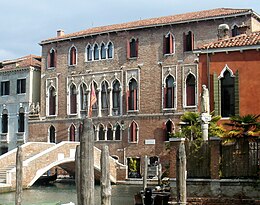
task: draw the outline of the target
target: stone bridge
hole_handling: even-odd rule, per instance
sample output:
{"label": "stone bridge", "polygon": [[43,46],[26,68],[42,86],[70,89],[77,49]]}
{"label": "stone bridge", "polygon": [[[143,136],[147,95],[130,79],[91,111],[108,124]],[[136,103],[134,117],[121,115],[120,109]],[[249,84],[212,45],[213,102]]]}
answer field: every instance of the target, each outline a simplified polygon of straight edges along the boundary
{"label": "stone bridge", "polygon": [[[79,145],[79,142],[65,142],[65,141],[58,144],[50,143],[30,142],[22,145],[23,157],[23,187],[30,187],[35,183],[37,179],[50,169],[56,166],[59,166],[70,172],[75,172],[75,156],[76,146]],[[0,157],[0,183],[4,183],[11,186],[11,187],[15,187],[16,177],[16,170],[15,166],[16,154],[17,148],[1,156]],[[125,165],[118,163],[114,158],[110,157],[110,175],[111,182],[116,183],[117,179],[122,177],[125,173],[126,168]],[[95,177],[100,176],[100,164],[101,150],[95,147],[94,148],[94,159]]]}

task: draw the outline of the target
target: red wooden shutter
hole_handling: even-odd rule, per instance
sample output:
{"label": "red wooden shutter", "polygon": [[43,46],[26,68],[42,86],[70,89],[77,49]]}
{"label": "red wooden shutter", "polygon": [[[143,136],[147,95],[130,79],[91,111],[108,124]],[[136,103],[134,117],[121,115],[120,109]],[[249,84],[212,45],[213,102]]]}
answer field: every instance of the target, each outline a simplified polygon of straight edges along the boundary
{"label": "red wooden shutter", "polygon": [[136,57],[138,57],[138,49],[139,39],[137,39],[136,42],[135,46],[136,48]]}
{"label": "red wooden shutter", "polygon": [[195,33],[191,32],[191,50],[194,50],[194,34]]}
{"label": "red wooden shutter", "polygon": [[183,50],[185,53],[186,49],[186,45],[187,41],[186,40],[186,35],[184,31],[183,36]]}
{"label": "red wooden shutter", "polygon": [[163,36],[163,54],[166,54],[166,36]]}
{"label": "red wooden shutter", "polygon": [[130,90],[126,91],[126,111],[130,110],[129,109],[129,91]]}
{"label": "red wooden shutter", "polygon": [[51,67],[50,66],[51,58],[50,60],[51,57],[50,52],[49,50],[47,57],[47,68]]}
{"label": "red wooden shutter", "polygon": [[127,41],[126,49],[127,55],[127,59],[131,58],[130,57],[130,43],[128,39]]}
{"label": "red wooden shutter", "polygon": [[133,90],[134,94],[134,106],[133,106],[135,111],[136,109],[137,111],[137,89],[135,89]]}
{"label": "red wooden shutter", "polygon": [[170,33],[169,36],[169,45],[170,43],[169,48],[169,53],[172,54],[173,52],[173,37]]}

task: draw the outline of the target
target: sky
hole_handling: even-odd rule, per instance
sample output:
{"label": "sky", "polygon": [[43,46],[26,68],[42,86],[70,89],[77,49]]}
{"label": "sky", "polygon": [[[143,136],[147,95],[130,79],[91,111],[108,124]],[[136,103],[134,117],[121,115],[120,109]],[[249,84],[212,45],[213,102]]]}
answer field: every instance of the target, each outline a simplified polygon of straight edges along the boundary
{"label": "sky", "polygon": [[43,40],[50,38],[55,37],[57,29],[63,29],[66,34],[84,30],[88,28],[127,22],[143,19],[172,15],[183,13],[219,8],[242,8],[253,9],[256,13],[260,14],[260,4],[259,0],[203,0],[199,1],[191,0],[105,0],[75,0],[71,1],[65,0],[9,0],[5,1],[1,1],[0,6],[1,10],[0,15],[0,61],[13,59],[25,56],[30,54],[41,55],[41,46],[38,44]]}

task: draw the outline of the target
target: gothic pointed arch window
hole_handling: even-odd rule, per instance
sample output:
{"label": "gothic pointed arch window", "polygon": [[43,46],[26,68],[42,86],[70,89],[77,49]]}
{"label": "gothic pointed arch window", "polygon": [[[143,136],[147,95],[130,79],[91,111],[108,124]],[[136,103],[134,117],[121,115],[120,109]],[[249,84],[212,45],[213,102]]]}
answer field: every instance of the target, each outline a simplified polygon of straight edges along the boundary
{"label": "gothic pointed arch window", "polygon": [[137,110],[138,108],[137,104],[138,102],[138,87],[137,82],[133,77],[129,82],[129,87],[128,102],[128,110]]}
{"label": "gothic pointed arch window", "polygon": [[192,31],[188,31],[187,35],[186,33],[183,33],[183,46],[184,52],[191,51],[194,49],[194,33]]}
{"label": "gothic pointed arch window", "polygon": [[52,124],[49,128],[49,142],[52,143],[56,143],[56,131],[54,126]]}
{"label": "gothic pointed arch window", "polygon": [[69,51],[69,65],[72,66],[77,64],[77,50],[75,46],[72,46]]}
{"label": "gothic pointed arch window", "polygon": [[18,132],[24,132],[25,130],[25,119],[24,108],[21,107],[19,110],[18,121]]}
{"label": "gothic pointed arch window", "polygon": [[226,70],[223,75],[223,78],[219,79],[221,80],[221,116],[224,117],[229,117],[235,115],[235,82],[234,77],[232,77],[230,72],[227,70]]}
{"label": "gothic pointed arch window", "polygon": [[108,108],[109,100],[108,84],[106,81],[103,81],[101,85],[101,107],[102,109],[106,109]]}
{"label": "gothic pointed arch window", "polygon": [[119,123],[116,123],[115,130],[115,140],[120,140],[121,138],[121,127]]}
{"label": "gothic pointed arch window", "polygon": [[86,111],[87,109],[88,102],[87,98],[88,100],[87,95],[88,97],[87,91],[87,87],[85,83],[82,83],[80,86],[80,110],[82,111]]}
{"label": "gothic pointed arch window", "polygon": [[106,47],[104,43],[101,43],[101,59],[106,59]]}
{"label": "gothic pointed arch window", "polygon": [[168,75],[165,81],[164,98],[164,108],[174,108],[175,106],[175,81],[173,77],[174,76]]}
{"label": "gothic pointed arch window", "polygon": [[194,75],[190,73],[187,77],[186,80],[186,106],[195,106],[195,102],[196,88],[196,82],[195,77]]}
{"label": "gothic pointed arch window", "polygon": [[109,59],[113,58],[114,48],[113,44],[111,43],[113,42],[109,42],[107,46],[107,58]]}
{"label": "gothic pointed arch window", "polygon": [[103,124],[100,124],[99,127],[99,136],[98,134],[99,138],[100,141],[105,140],[105,129]]}
{"label": "gothic pointed arch window", "polygon": [[129,142],[136,143],[137,143],[138,139],[138,129],[139,131],[137,123],[134,121],[132,121],[131,125],[130,123],[129,132]]}
{"label": "gothic pointed arch window", "polygon": [[48,60],[48,68],[55,68],[56,67],[57,57],[57,53],[55,49],[53,48],[51,48],[48,54],[48,58],[47,56]]}
{"label": "gothic pointed arch window", "polygon": [[75,138],[76,134],[76,129],[74,125],[72,123],[69,129],[69,141],[75,141],[76,137]]}
{"label": "gothic pointed arch window", "polygon": [[163,53],[166,54],[173,54],[175,51],[175,39],[173,35],[169,32],[166,36],[165,34],[163,41],[164,41],[163,44]]}
{"label": "gothic pointed arch window", "polygon": [[131,40],[127,42],[127,58],[137,58],[138,56],[138,39],[132,38]]}
{"label": "gothic pointed arch window", "polygon": [[119,115],[120,107],[120,84],[118,80],[116,80],[113,82],[113,86],[112,95],[113,105],[112,110],[113,108],[113,115]]}
{"label": "gothic pointed arch window", "polygon": [[8,133],[8,110],[6,109],[5,108],[2,112],[2,133]]}
{"label": "gothic pointed arch window", "polygon": [[[98,95],[99,97],[99,92],[97,88],[97,84],[94,80],[93,82],[94,87],[95,91],[95,94],[97,99],[95,103],[93,104],[92,108],[93,110],[97,110],[99,105],[99,99]],[[91,83],[90,86],[92,86]]]}
{"label": "gothic pointed arch window", "polygon": [[93,57],[93,50],[91,45],[89,43],[86,48],[86,61],[92,61]]}
{"label": "gothic pointed arch window", "polygon": [[165,124],[165,141],[169,141],[169,139],[172,132],[173,134],[174,129],[174,125],[172,121],[170,120],[168,120]]}
{"label": "gothic pointed arch window", "polygon": [[77,95],[76,86],[73,84],[71,84],[70,87],[70,114],[76,114],[77,112]]}
{"label": "gothic pointed arch window", "polygon": [[113,140],[113,127],[110,122],[109,124],[108,122],[107,129],[107,140]]}
{"label": "gothic pointed arch window", "polygon": [[99,60],[100,56],[99,53],[99,48],[98,44],[95,44],[94,47],[94,60]]}
{"label": "gothic pointed arch window", "polygon": [[48,92],[49,100],[49,115],[56,115],[56,91],[54,87],[52,85],[49,89],[49,94]]}

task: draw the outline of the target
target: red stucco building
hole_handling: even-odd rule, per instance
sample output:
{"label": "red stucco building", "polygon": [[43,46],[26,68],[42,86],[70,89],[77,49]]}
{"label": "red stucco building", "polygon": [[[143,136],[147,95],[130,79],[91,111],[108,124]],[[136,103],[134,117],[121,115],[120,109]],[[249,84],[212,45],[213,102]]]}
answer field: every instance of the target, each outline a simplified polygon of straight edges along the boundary
{"label": "red stucco building", "polygon": [[234,37],[224,36],[225,38],[205,45],[195,52],[199,55],[199,75],[200,89],[203,84],[208,86],[210,93],[210,103],[211,111],[215,110],[215,114],[219,114],[224,118],[233,115],[260,114],[260,110],[260,52],[260,32],[254,32],[250,34],[242,34]]}

